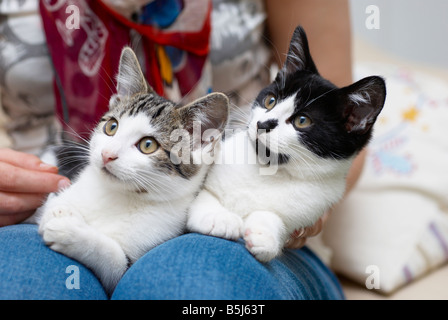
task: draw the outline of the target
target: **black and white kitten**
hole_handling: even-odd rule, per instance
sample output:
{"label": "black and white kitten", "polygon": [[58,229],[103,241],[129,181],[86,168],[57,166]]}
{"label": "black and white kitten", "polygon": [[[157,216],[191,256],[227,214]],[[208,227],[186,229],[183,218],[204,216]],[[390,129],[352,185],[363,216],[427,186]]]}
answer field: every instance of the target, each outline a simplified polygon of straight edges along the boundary
{"label": "black and white kitten", "polygon": [[77,260],[93,270],[110,294],[127,268],[151,248],[184,232],[187,216],[187,209],[200,189],[209,166],[201,160],[204,154],[212,153],[214,143],[200,143],[189,154],[189,161],[173,161],[172,149],[179,143],[172,137],[172,133],[179,129],[191,137],[195,121],[200,122],[202,131],[212,128],[221,132],[226,124],[228,113],[228,99],[224,94],[214,93],[181,107],[159,96],[147,85],[135,55],[130,48],[125,48],[121,54],[117,84],[117,94],[110,99],[110,109],[103,117],[92,134],[89,145],[89,162],[70,187],[50,197],[38,211],[39,231],[47,245],[52,249]]}
{"label": "black and white kitten", "polygon": [[[376,76],[367,77],[347,87],[339,88],[320,76],[311,57],[305,33],[301,27],[297,27],[293,35],[286,61],[273,83],[261,91],[253,104],[251,118],[247,129],[224,140],[221,153],[222,163],[214,165],[208,175],[203,189],[190,208],[187,226],[191,231],[231,239],[244,238],[247,248],[259,261],[267,262],[280,254],[286,242],[294,230],[313,225],[319,217],[341,199],[345,191],[347,174],[354,158],[367,145],[372,133],[372,127],[384,105],[386,92],[384,79]],[[245,161],[235,161],[241,154],[245,154]],[[259,161],[249,161],[257,157]]]}

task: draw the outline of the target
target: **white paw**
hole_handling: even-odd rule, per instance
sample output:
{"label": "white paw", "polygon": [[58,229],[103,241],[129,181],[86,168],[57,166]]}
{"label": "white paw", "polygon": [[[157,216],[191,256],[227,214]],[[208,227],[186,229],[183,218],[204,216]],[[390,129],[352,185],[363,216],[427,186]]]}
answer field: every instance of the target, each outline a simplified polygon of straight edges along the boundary
{"label": "white paw", "polygon": [[282,246],[277,236],[271,230],[266,227],[262,226],[254,226],[254,227],[246,229],[244,235],[244,239],[246,243],[246,248],[254,255],[256,259],[262,262],[268,262],[276,257],[280,254],[282,250]]}
{"label": "white paw", "polygon": [[238,240],[241,236],[241,231],[243,224],[242,218],[235,214],[228,212],[214,212],[201,215],[201,217],[196,217],[195,221],[190,221],[189,224],[190,230],[204,234],[223,238],[233,240]]}
{"label": "white paw", "polygon": [[56,205],[58,206],[45,207],[41,216],[40,221],[39,223],[40,227],[44,226],[50,221],[56,218],[71,217],[75,217],[75,216],[81,220],[83,220],[82,216],[74,210],[68,206],[60,205]]}
{"label": "white paw", "polygon": [[82,234],[86,231],[87,225],[80,215],[64,207],[59,207],[48,211],[46,211],[39,226],[39,231],[46,245],[47,245],[54,250],[65,254],[70,255],[70,251],[75,243],[77,243]]}

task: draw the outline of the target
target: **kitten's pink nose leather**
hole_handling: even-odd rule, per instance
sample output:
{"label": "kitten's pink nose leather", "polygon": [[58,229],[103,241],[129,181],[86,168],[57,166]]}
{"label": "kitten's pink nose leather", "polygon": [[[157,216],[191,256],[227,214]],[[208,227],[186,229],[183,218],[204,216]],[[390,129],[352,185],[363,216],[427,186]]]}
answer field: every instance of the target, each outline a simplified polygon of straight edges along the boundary
{"label": "kitten's pink nose leather", "polygon": [[105,165],[112,161],[116,160],[119,157],[114,154],[110,152],[106,151],[102,151],[102,156],[103,164]]}

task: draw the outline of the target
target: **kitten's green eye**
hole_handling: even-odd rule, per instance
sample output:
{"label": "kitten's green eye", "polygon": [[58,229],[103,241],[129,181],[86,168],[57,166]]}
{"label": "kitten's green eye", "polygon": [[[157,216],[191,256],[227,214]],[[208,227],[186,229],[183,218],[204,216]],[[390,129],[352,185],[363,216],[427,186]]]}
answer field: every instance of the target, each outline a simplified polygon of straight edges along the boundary
{"label": "kitten's green eye", "polygon": [[109,136],[113,136],[116,132],[118,128],[118,122],[116,119],[112,118],[111,119],[107,121],[103,128],[104,133]]}
{"label": "kitten's green eye", "polygon": [[294,120],[294,126],[298,129],[303,129],[309,127],[312,123],[311,119],[309,117],[302,115],[298,115]]}
{"label": "kitten's green eye", "polygon": [[268,95],[267,95],[264,101],[264,103],[265,107],[269,110],[273,108],[276,104],[276,99],[274,95],[270,94]]}
{"label": "kitten's green eye", "polygon": [[158,149],[159,146],[157,142],[154,138],[150,137],[144,137],[136,145],[140,152],[141,152],[145,154],[150,154],[154,152]]}

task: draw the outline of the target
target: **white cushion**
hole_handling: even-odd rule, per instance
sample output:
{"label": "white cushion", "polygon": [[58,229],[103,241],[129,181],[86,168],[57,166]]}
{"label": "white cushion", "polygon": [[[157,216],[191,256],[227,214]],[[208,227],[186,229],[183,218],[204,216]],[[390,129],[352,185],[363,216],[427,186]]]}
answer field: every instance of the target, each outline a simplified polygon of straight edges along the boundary
{"label": "white cushion", "polygon": [[385,106],[375,126],[374,136],[370,144],[365,167],[358,184],[353,191],[335,210],[327,224],[323,236],[325,242],[332,250],[331,266],[337,272],[364,285],[371,272],[368,268],[373,265],[378,272],[379,292],[390,293],[405,284],[443,264],[448,260],[448,85],[437,78],[390,65],[371,65],[358,66],[356,73],[359,78],[375,74],[386,77],[387,95]]}

